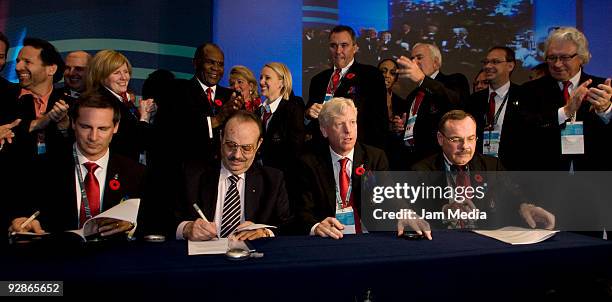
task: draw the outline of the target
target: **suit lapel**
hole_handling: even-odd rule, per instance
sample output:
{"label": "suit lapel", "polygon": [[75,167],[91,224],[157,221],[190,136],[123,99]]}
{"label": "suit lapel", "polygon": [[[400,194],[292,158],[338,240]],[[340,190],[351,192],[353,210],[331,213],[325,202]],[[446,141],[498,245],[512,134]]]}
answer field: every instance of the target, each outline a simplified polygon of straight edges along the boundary
{"label": "suit lapel", "polygon": [[259,206],[260,199],[259,197],[261,193],[259,189],[263,187],[263,180],[260,176],[261,170],[260,172],[259,168],[252,165],[250,169],[246,172],[245,177],[245,188],[244,192],[245,196],[244,202],[245,220],[251,220],[256,217],[255,213]]}
{"label": "suit lapel", "polygon": [[[210,219],[214,219],[216,210],[216,206],[218,194],[225,194],[225,192],[218,192],[218,188],[220,172],[220,167],[216,167],[207,173],[203,173],[200,177],[200,188],[199,194],[200,200],[196,201],[201,205],[202,209],[206,216]],[[195,201],[189,201],[192,202],[197,202]]]}
{"label": "suit lapel", "polygon": [[361,194],[361,176],[355,173],[357,167],[362,165],[366,170],[369,169],[367,156],[364,150],[358,142],[355,146],[355,150],[353,156],[353,165],[351,173],[352,188],[353,202],[356,211],[360,210]]}
{"label": "suit lapel", "polygon": [[[110,156],[105,177],[105,188],[103,188],[104,195],[103,200],[103,208],[101,208],[100,213],[116,205],[122,199],[121,192],[121,186],[122,176],[120,173],[120,165],[116,157],[115,158],[111,152]],[[110,181],[113,179],[117,180],[120,184],[119,189],[113,191],[110,187]]]}
{"label": "suit lapel", "polygon": [[325,150],[322,152],[323,156],[321,157],[323,161],[319,163],[321,167],[320,166],[319,171],[321,178],[321,183],[323,187],[325,192],[331,208],[335,210],[336,204],[336,184],[335,179],[333,173],[333,168],[331,160],[331,154],[328,145],[325,145]]}
{"label": "suit lapel", "polygon": [[[348,96],[350,91],[349,90],[352,85],[350,84],[354,82],[356,80],[353,78],[357,76],[357,62],[354,62],[343,77],[342,78],[339,84],[339,86],[334,94],[334,96]],[[352,76],[348,76],[346,75],[352,74]],[[351,79],[347,78],[351,77]]]}

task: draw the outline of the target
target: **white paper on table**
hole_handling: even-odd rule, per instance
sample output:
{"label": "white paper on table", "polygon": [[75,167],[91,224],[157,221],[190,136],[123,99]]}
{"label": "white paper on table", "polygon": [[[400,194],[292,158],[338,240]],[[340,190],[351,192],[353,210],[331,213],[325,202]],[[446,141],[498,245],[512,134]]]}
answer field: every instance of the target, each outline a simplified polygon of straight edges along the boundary
{"label": "white paper on table", "polygon": [[531,229],[509,226],[511,227],[506,227],[495,230],[474,230],[475,233],[501,241],[509,244],[516,245],[532,244],[541,242],[555,235],[559,231],[557,230]]}
{"label": "white paper on table", "polygon": [[217,238],[219,239],[204,241],[188,241],[188,255],[208,255],[221,254],[225,254],[228,248],[228,238]]}

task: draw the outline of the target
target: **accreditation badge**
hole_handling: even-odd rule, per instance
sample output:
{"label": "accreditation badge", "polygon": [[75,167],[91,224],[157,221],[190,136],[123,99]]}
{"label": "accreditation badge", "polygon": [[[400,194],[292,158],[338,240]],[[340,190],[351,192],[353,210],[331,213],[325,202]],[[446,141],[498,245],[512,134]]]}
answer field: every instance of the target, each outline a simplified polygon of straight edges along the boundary
{"label": "accreditation badge", "polygon": [[414,145],[414,128],[416,120],[417,115],[416,115],[409,117],[407,121],[403,139],[406,146],[410,147]]}
{"label": "accreditation badge", "polygon": [[333,98],[333,94],[329,93],[326,93],[324,99],[323,104],[327,102]]}
{"label": "accreditation badge", "polygon": [[352,207],[345,207],[347,208],[337,209],[336,212],[336,218],[339,222],[343,224],[344,226],[343,234],[356,234],[355,223],[354,213]]}
{"label": "accreditation badge", "polygon": [[501,135],[500,131],[490,131],[486,130],[484,131],[483,142],[483,154],[491,156],[498,157],[499,148]]}
{"label": "accreditation badge", "polygon": [[580,121],[576,122],[567,122],[565,129],[562,129],[561,134],[561,140],[562,154],[584,154],[584,147],[583,122]]}

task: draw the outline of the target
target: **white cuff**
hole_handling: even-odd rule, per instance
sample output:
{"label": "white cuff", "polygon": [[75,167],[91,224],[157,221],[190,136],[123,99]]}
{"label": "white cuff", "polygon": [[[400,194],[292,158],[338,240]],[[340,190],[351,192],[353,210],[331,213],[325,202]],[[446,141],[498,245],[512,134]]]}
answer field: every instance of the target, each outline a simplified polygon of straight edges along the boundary
{"label": "white cuff", "polygon": [[317,223],[312,226],[314,227],[311,227],[310,234],[308,235],[313,236],[315,235],[315,231],[316,227],[321,223]]}
{"label": "white cuff", "polygon": [[176,230],[176,239],[179,240],[184,240],[183,233],[185,227],[190,221],[182,221],[178,226]]}

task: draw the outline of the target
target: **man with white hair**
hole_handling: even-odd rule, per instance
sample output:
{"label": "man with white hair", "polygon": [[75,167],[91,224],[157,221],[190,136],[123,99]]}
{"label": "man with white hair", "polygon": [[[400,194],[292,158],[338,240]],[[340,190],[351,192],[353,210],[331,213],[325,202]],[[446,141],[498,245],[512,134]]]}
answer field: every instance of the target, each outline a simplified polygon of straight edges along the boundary
{"label": "man with white hair", "polygon": [[388,162],[383,150],[357,142],[357,109],[351,99],[337,97],[331,99],[322,106],[318,118],[322,134],[329,143],[319,147],[311,153],[304,154],[301,159],[301,173],[299,179],[298,193],[295,199],[298,204],[298,214],[301,220],[304,232],[310,231],[310,235],[340,239],[345,234],[363,233],[360,216],[361,204],[361,176],[372,171],[384,171],[388,169]]}
{"label": "man with white hair", "polygon": [[450,110],[458,108],[469,97],[469,84],[467,78],[461,73],[446,75],[440,72],[442,64],[442,59],[439,48],[432,44],[416,43],[412,50],[411,59],[401,56],[397,61],[399,66],[398,73],[400,77],[409,79],[418,86],[408,95],[406,106],[403,110],[404,114],[393,119],[393,130],[399,134],[402,142],[398,142],[406,159],[402,167],[393,167],[405,170],[417,161],[439,150],[436,140],[437,124],[443,114]]}
{"label": "man with white hair", "polygon": [[523,146],[538,146],[532,153],[530,167],[535,170],[557,170],[561,171],[576,170],[610,170],[612,166],[607,158],[610,150],[610,120],[612,116],[610,99],[612,94],[611,80],[586,74],[583,69],[591,57],[586,36],[574,27],[561,27],[551,32],[545,44],[545,58],[550,74],[523,85],[522,109],[528,118],[529,130],[526,134],[529,139]]}

